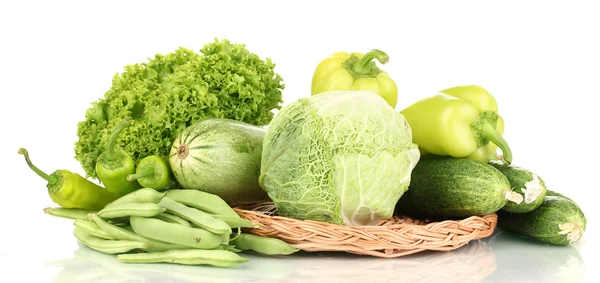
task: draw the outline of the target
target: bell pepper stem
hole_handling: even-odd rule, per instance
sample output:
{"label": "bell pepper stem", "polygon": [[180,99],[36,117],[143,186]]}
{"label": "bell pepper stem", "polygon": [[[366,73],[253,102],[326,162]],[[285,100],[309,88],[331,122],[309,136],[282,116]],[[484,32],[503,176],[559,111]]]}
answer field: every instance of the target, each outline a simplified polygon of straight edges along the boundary
{"label": "bell pepper stem", "polygon": [[54,183],[57,181],[56,178],[47,174],[35,166],[31,161],[28,152],[25,148],[20,148],[17,153],[24,155],[26,162],[28,165],[34,172],[45,180],[49,183]]}
{"label": "bell pepper stem", "polygon": [[503,156],[503,162],[507,163],[507,165],[510,165],[512,161],[512,153],[510,148],[507,142],[496,130],[489,122],[484,122],[480,124],[481,128],[480,127],[481,134],[483,138],[488,140],[498,146],[502,150]]}
{"label": "bell pepper stem", "polygon": [[377,59],[381,64],[386,64],[389,60],[389,56],[384,52],[380,50],[373,49],[362,56],[359,60],[354,63],[352,67],[352,71],[358,76],[363,75],[376,75],[379,70],[375,64],[371,64],[373,59]]}
{"label": "bell pepper stem", "polygon": [[127,176],[127,180],[131,182],[132,181],[137,180],[141,178],[145,178],[154,176],[154,168],[150,167],[146,168],[145,168],[138,173],[134,174],[131,174]]}
{"label": "bell pepper stem", "polygon": [[107,140],[105,155],[106,161],[115,161],[119,160],[120,155],[117,152],[115,146],[116,148],[116,141],[119,135],[125,127],[129,126],[129,119],[125,118],[117,125],[109,137],[108,142]]}

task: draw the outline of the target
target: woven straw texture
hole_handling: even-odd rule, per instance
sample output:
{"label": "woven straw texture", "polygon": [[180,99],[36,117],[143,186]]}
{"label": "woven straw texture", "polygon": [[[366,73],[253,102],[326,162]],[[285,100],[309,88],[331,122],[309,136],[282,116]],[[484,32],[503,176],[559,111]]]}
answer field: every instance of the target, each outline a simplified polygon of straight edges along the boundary
{"label": "woven straw texture", "polygon": [[278,238],[298,249],[310,252],[336,251],[387,258],[399,257],[427,250],[444,251],[450,251],[461,247],[473,240],[484,238],[492,235],[497,223],[497,215],[494,213],[482,216],[474,216],[459,220],[451,220],[432,222],[396,216],[391,219],[380,222],[372,226],[345,226],[307,220],[300,220],[283,217],[278,215],[275,207],[272,203],[262,203],[248,206],[240,206],[233,208],[241,217],[255,222],[255,228],[246,228],[247,232],[257,235]]}

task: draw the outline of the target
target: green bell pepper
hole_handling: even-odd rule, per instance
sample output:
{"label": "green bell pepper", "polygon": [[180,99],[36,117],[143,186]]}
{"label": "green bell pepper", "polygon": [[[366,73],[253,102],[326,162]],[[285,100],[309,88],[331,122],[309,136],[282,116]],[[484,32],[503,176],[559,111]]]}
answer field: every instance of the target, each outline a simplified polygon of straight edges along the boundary
{"label": "green bell pepper", "polygon": [[315,95],[325,92],[335,90],[367,90],[379,94],[392,108],[396,107],[398,96],[398,89],[394,80],[384,71],[379,68],[374,61],[374,59],[378,60],[382,65],[389,61],[389,57],[384,51],[374,49],[364,54],[357,52],[350,53],[342,52],[335,53],[320,62],[317,66],[312,79],[311,95]]}
{"label": "green bell pepper", "polygon": [[498,147],[502,150],[504,162],[508,164],[512,163],[512,153],[508,144],[502,136],[504,132],[504,121],[498,113],[498,108],[496,100],[488,91],[481,87],[473,85],[468,85],[445,89],[434,95],[426,98],[415,103],[400,112],[406,119],[412,130],[413,140],[418,145],[422,155],[427,154],[433,154],[472,159],[487,163],[495,156]]}

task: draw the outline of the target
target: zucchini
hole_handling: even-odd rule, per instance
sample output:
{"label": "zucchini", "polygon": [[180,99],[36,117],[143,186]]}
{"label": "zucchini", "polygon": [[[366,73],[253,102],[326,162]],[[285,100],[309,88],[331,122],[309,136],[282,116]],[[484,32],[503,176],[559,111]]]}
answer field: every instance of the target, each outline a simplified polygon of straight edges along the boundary
{"label": "zucchini", "polygon": [[171,149],[169,159],[174,176],[177,182],[182,188],[198,190],[216,195],[232,206],[240,204],[268,201],[268,194],[259,186],[258,179],[260,174],[263,140],[267,129],[235,120],[216,118],[211,118],[194,123],[188,127],[176,138]]}
{"label": "zucchini", "polygon": [[496,212],[506,205],[510,198],[512,200],[518,195],[510,189],[510,183],[506,176],[492,166],[482,162],[468,159],[434,155],[423,155],[411,173],[411,182],[408,189],[399,200],[396,206],[396,213],[417,217],[433,217],[454,218],[488,214]]}
{"label": "zucchini", "polygon": [[524,168],[513,165],[506,165],[502,162],[498,161],[490,161],[490,164],[503,173],[508,179],[514,191],[520,195],[520,201],[516,202],[508,202],[502,209],[510,212],[519,213],[524,213],[532,211],[540,206],[543,201],[547,191],[545,183],[541,177]]}
{"label": "zucchini", "polygon": [[580,207],[572,200],[568,198],[560,196],[549,190],[547,195],[544,199],[541,205],[536,209],[527,213],[513,213],[503,210],[498,212],[498,228],[510,233],[526,236],[548,244],[557,245],[568,245],[577,242],[584,234],[586,227],[586,219],[584,214]]}

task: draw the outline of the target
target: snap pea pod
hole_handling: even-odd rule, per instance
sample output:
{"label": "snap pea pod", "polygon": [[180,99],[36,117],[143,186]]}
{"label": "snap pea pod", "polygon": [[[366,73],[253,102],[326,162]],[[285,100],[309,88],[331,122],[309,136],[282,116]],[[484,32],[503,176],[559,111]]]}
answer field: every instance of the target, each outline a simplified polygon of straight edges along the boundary
{"label": "snap pea pod", "polygon": [[153,203],[117,203],[106,207],[96,213],[101,217],[106,219],[111,218],[117,218],[134,216],[149,217],[155,216],[167,210],[163,207]]}
{"label": "snap pea pod", "polygon": [[225,250],[208,250],[190,249],[188,250],[176,250],[163,252],[151,253],[125,254],[117,255],[117,259],[122,262],[129,263],[159,263],[163,262],[187,265],[209,265],[219,267],[230,267],[250,261],[248,259],[244,258],[233,252]]}
{"label": "snap pea pod", "polygon": [[149,252],[159,252],[171,250],[189,249],[189,247],[150,239],[127,229],[116,226],[104,220],[96,214],[92,214],[91,218],[99,227],[109,235],[115,239],[133,241],[144,242],[148,244],[147,248],[145,250]]}
{"label": "snap pea pod", "polygon": [[172,223],[175,223],[189,227],[193,226],[188,221],[176,215],[170,213],[164,212],[153,217]]}
{"label": "snap pea pod", "polygon": [[288,255],[294,253],[298,251],[298,249],[294,248],[285,242],[279,239],[275,238],[264,237],[252,234],[244,233],[240,233],[230,244],[241,250],[251,250],[262,254],[271,255]]}
{"label": "snap pea pod", "polygon": [[177,190],[171,190],[166,192],[166,197],[183,204],[212,214],[230,216],[239,218],[239,216],[222,198],[214,194],[209,193],[197,190],[175,189]]}
{"label": "snap pea pod", "polygon": [[108,206],[115,204],[124,203],[152,203],[156,204],[165,196],[166,192],[159,192],[153,189],[149,188],[141,188],[133,192],[125,195],[115,200],[107,205]]}
{"label": "snap pea pod", "polygon": [[223,244],[229,244],[229,239],[201,228],[187,227],[179,224],[171,223],[159,219],[153,218],[141,217],[137,216],[133,216],[129,218],[132,229],[136,233],[151,239],[190,247],[198,249],[214,249]]}
{"label": "snap pea pod", "polygon": [[213,217],[209,214],[198,209],[192,208],[171,199],[167,195],[157,204],[166,209],[170,213],[174,215],[178,216],[200,227],[213,233],[218,234],[231,233],[231,227],[226,223],[222,220],[217,219]]}
{"label": "snap pea pod", "polygon": [[57,217],[59,217],[69,219],[81,219],[85,220],[88,218],[88,214],[93,213],[97,212],[96,211],[84,209],[74,208],[52,207],[48,207],[43,209],[44,213]]}
{"label": "snap pea pod", "polygon": [[84,230],[91,235],[101,238],[110,240],[114,240],[115,238],[111,236],[101,229],[95,222],[81,219],[78,219],[74,221],[74,226],[78,227]]}
{"label": "snap pea pod", "polygon": [[147,243],[138,241],[114,240],[109,240],[100,238],[92,235],[88,233],[80,227],[75,227],[73,234],[74,234],[78,241],[92,249],[105,253],[110,254],[116,254],[123,253],[138,249],[142,249],[142,250],[147,248]]}

